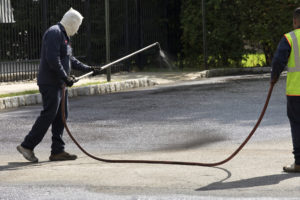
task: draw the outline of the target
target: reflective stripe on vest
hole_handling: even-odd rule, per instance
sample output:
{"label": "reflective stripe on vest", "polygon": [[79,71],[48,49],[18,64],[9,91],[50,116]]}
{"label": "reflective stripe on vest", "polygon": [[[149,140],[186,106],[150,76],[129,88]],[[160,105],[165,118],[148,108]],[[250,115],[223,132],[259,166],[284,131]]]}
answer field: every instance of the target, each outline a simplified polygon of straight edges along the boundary
{"label": "reflective stripe on vest", "polygon": [[294,57],[295,67],[289,67],[287,68],[288,72],[300,72],[300,62],[299,49],[298,40],[296,36],[295,31],[293,31],[289,33],[291,37],[293,46],[294,53]]}
{"label": "reflective stripe on vest", "polygon": [[297,66],[293,67],[288,67],[288,72],[300,72],[300,62],[299,51],[298,40],[294,31],[293,30],[290,34],[292,38],[293,44],[294,55],[295,61],[295,65]]}
{"label": "reflective stripe on vest", "polygon": [[294,57],[295,67],[289,67],[287,68],[288,72],[300,72],[300,60],[299,51],[298,40],[296,36],[294,31],[290,32],[290,34],[292,41],[294,53]]}

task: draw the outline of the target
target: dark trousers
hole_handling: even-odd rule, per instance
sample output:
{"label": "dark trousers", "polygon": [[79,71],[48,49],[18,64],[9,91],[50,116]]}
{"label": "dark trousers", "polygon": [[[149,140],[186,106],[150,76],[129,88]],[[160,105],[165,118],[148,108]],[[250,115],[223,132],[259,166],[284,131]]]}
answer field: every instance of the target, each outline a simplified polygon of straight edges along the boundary
{"label": "dark trousers", "polygon": [[293,152],[295,160],[296,165],[300,165],[300,96],[287,96],[287,113],[290,123],[292,136],[293,148]]}
{"label": "dark trousers", "polygon": [[[40,114],[40,115],[36,120],[31,130],[25,138],[21,145],[26,148],[33,150],[42,140],[51,124],[52,126],[52,138],[51,153],[54,154],[60,153],[64,151],[64,146],[65,144],[62,138],[63,134],[64,126],[62,120],[61,104],[62,94],[62,89],[58,87],[45,85],[40,85],[39,90],[42,96],[43,105],[43,109]],[[66,105],[65,109],[66,117],[67,119],[68,113],[68,95],[66,91],[66,100],[65,105]]]}

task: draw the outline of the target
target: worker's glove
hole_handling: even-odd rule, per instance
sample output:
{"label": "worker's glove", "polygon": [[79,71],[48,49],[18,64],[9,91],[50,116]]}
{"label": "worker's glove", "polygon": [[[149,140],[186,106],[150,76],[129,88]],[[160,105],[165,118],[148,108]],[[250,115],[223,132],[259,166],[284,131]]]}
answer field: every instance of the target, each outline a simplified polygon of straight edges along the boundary
{"label": "worker's glove", "polygon": [[68,76],[63,79],[66,84],[68,87],[72,87],[75,82],[77,82],[76,77],[73,75],[69,76]]}
{"label": "worker's glove", "polygon": [[101,67],[92,66],[91,69],[92,67],[93,74],[91,75],[95,76],[100,74],[101,72]]}

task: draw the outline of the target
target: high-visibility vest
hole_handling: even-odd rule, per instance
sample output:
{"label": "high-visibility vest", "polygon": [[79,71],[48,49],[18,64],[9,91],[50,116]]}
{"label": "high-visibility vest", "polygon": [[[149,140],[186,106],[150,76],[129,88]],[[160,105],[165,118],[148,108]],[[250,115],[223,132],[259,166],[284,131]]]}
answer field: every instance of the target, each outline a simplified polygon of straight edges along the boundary
{"label": "high-visibility vest", "polygon": [[285,36],[289,43],[291,47],[291,52],[288,60],[287,69],[286,93],[286,95],[291,96],[300,96],[300,54],[299,50],[300,44],[300,29],[296,29],[296,30],[290,32],[286,34],[285,35]]}

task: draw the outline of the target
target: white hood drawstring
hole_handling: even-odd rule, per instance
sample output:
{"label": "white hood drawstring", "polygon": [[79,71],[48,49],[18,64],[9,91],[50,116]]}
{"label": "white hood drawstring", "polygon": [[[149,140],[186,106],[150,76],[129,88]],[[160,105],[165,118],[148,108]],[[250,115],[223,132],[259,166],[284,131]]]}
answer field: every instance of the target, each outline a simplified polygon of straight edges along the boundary
{"label": "white hood drawstring", "polygon": [[61,21],[60,22],[64,27],[66,31],[66,32],[69,37],[75,35],[77,32],[78,31],[83,19],[83,16],[77,11],[72,8],[70,8],[70,10],[65,13]]}

